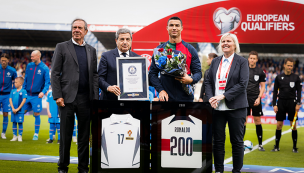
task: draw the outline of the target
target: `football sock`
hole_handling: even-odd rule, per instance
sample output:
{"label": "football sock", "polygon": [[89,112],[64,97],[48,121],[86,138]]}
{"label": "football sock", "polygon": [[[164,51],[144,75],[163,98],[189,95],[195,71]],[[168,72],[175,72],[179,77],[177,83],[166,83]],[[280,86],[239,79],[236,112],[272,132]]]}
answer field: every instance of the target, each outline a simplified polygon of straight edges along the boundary
{"label": "football sock", "polygon": [[60,123],[56,123],[57,134],[58,136],[58,140],[60,140]]}
{"label": "football sock", "polygon": [[298,135],[297,134],[297,130],[292,130],[292,136],[293,144],[293,148],[296,148],[297,143],[297,139]]}
{"label": "football sock", "polygon": [[53,136],[55,133],[55,129],[56,131],[55,127],[55,123],[50,123],[50,127],[49,134],[50,140],[53,140]]}
{"label": "football sock", "polygon": [[258,139],[259,145],[262,145],[262,134],[263,136],[262,131],[262,125],[260,124],[261,125],[256,125],[256,132]]}
{"label": "football sock", "polygon": [[244,134],[243,132],[244,136],[245,137],[246,130],[246,126],[244,126]]}
{"label": "football sock", "polygon": [[279,144],[281,136],[281,131],[283,130],[276,130],[276,147],[279,148]]}
{"label": "football sock", "polygon": [[17,123],[15,122],[13,122],[13,128],[12,126],[13,131],[13,135],[16,135],[17,137]]}
{"label": "football sock", "polygon": [[77,137],[78,135],[78,123],[77,125]]}
{"label": "football sock", "polygon": [[73,137],[76,136],[76,131],[77,127],[76,124],[76,120],[74,120],[74,126],[73,133]]}
{"label": "football sock", "polygon": [[35,116],[35,134],[39,134],[40,124],[41,122],[40,115],[36,115],[38,116]]}
{"label": "football sock", "polygon": [[19,135],[22,136],[23,132],[23,123],[18,123],[19,129]]}
{"label": "football sock", "polygon": [[2,133],[6,133],[8,122],[8,116],[3,116],[3,128]]}

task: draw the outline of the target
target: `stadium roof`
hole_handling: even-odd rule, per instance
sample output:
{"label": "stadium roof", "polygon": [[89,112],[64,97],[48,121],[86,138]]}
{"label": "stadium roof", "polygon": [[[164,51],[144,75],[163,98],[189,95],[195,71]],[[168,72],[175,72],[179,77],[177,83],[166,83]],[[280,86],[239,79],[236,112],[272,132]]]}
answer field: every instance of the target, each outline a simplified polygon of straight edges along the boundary
{"label": "stadium roof", "polygon": [[[57,43],[71,39],[70,22],[74,19],[78,17],[85,19],[90,24],[89,28],[103,45],[107,49],[112,49],[116,47],[115,40],[115,30],[120,27],[126,26],[132,28],[134,32],[142,28],[171,14],[191,8],[203,5],[228,0],[206,0],[202,1],[192,0],[188,0],[186,4],[184,0],[169,1],[157,0],[152,1],[132,0],[128,1],[116,0],[106,0],[102,1],[94,0],[85,1],[85,3],[80,3],[80,1],[66,0],[42,1],[38,3],[36,0],[29,0],[25,1],[20,0],[6,1],[2,4],[1,13],[6,15],[0,15],[0,46],[21,46],[44,47],[49,47],[54,48]],[[293,53],[303,53],[303,45],[280,45],[275,47],[266,45],[261,46],[257,45],[257,49],[261,49],[261,52],[265,52],[281,51],[287,48]],[[304,4],[304,1],[298,0],[283,0],[297,3]]]}
{"label": "stadium roof", "polygon": [[54,48],[57,43],[71,39],[70,26],[71,21],[77,18],[82,18],[86,20],[88,24],[93,24],[89,28],[106,49],[112,49],[116,47],[115,40],[115,33],[117,29],[126,26],[135,32],[147,25],[156,21],[163,17],[178,11],[204,4],[222,0],[207,0],[203,2],[195,0],[190,0],[184,3],[184,0],[176,0],[175,2],[158,0],[150,1],[132,0],[128,1],[114,0],[104,0],[106,1],[90,0],[80,4],[80,1],[66,0],[43,1],[38,3],[36,0],[29,0],[25,1],[20,0],[8,1],[1,4],[2,8],[1,13],[6,15],[0,15],[0,46],[20,46],[49,47]]}

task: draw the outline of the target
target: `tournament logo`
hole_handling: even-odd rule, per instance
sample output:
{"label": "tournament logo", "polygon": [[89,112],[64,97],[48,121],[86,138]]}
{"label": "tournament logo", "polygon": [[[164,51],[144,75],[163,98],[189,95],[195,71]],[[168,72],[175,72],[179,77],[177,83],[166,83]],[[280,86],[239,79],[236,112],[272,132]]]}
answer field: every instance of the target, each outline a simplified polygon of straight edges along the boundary
{"label": "tournament logo", "polygon": [[131,66],[128,68],[128,72],[131,74],[135,74],[137,70],[135,66]]}
{"label": "tournament logo", "polygon": [[284,78],[285,77],[281,77],[282,81]]}
{"label": "tournament logo", "polygon": [[295,85],[295,82],[290,82],[290,86],[292,89]]}
{"label": "tournament logo", "polygon": [[260,80],[259,79],[259,75],[254,75],[255,82],[256,81]]}
{"label": "tournament logo", "polygon": [[220,7],[216,9],[213,15],[213,20],[216,27],[221,31],[221,35],[222,35],[228,32],[231,32],[238,28],[238,27],[241,23],[242,16],[240,11],[238,8],[234,7],[233,7],[228,10],[222,7]]}
{"label": "tournament logo", "polygon": [[135,138],[131,137],[132,131],[130,130],[126,133],[128,133],[129,137],[126,137],[126,140],[135,140],[133,139]]}
{"label": "tournament logo", "polygon": [[37,74],[41,75],[41,70],[39,69],[37,73]]}
{"label": "tournament logo", "polygon": [[7,77],[11,77],[11,76],[10,72],[7,72]]}
{"label": "tournament logo", "polygon": [[40,105],[37,105],[38,108],[40,108]]}
{"label": "tournament logo", "polygon": [[22,95],[22,92],[20,92],[19,95]]}

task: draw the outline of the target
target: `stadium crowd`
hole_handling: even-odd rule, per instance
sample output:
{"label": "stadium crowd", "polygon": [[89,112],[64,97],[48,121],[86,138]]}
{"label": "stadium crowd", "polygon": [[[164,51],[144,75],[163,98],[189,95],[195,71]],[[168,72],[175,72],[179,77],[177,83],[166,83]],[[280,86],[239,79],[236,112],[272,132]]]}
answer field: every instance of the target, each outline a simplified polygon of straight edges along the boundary
{"label": "stadium crowd", "polygon": [[[257,63],[257,67],[262,68],[266,75],[266,89],[264,94],[262,98],[262,105],[264,110],[273,110],[272,105],[272,100],[274,84],[274,79],[275,81],[276,76],[284,72],[283,63],[284,65],[284,59],[280,59],[278,60],[271,58],[260,58]],[[295,74],[299,75],[300,79],[302,83],[302,85],[304,81],[304,72],[303,65],[302,67],[298,58],[296,58],[293,71]],[[303,85],[302,86],[302,101],[304,101],[304,85]],[[303,106],[302,106],[300,110],[302,112],[304,111]]]}
{"label": "stadium crowd", "polygon": [[[31,62],[30,58],[31,54],[32,51],[14,50],[2,50],[2,53],[6,53],[9,54],[10,61],[8,65],[15,68],[17,72],[17,76],[19,77],[24,76],[27,64]],[[53,55],[53,51],[41,51],[41,61],[45,64],[50,68],[51,68],[51,59]]]}

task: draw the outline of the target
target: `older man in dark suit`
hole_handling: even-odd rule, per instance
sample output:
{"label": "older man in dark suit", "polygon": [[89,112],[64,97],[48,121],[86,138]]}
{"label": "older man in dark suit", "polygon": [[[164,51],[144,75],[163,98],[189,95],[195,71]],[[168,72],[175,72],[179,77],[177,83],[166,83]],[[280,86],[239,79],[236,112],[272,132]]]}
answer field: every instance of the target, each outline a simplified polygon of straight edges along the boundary
{"label": "older man in dark suit", "polygon": [[74,114],[77,113],[78,123],[78,169],[80,173],[88,172],[89,152],[89,138],[90,116],[90,101],[98,99],[98,79],[97,66],[96,49],[85,43],[84,38],[88,31],[87,28],[87,23],[82,19],[75,19],[72,23],[72,39],[68,41],[57,44],[52,61],[51,82],[53,93],[53,97],[59,107],[59,112],[61,121],[60,132],[61,137],[59,151],[60,157],[58,163],[58,172],[63,173],[68,171],[68,166],[70,162],[70,148],[74,124]]}
{"label": "older man in dark suit", "polygon": [[116,39],[115,39],[117,46],[118,47],[110,51],[103,53],[99,63],[98,71],[99,79],[99,86],[105,94],[103,99],[108,100],[117,100],[118,98],[117,96],[121,94],[121,92],[119,86],[117,86],[117,75],[116,58],[119,57],[135,57],[139,56],[139,55],[131,51],[130,50],[132,43],[132,34],[130,30],[126,28],[120,28],[116,33]]}

